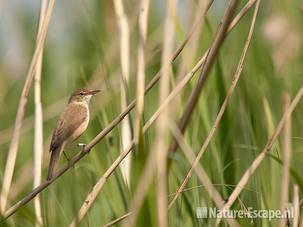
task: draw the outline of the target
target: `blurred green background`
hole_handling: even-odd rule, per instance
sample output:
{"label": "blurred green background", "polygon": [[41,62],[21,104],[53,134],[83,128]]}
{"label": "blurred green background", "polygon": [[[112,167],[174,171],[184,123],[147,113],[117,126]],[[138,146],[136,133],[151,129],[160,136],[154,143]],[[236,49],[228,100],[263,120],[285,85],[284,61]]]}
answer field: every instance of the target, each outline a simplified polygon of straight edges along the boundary
{"label": "blurred green background", "polygon": [[[283,94],[288,93],[292,98],[303,83],[303,58],[302,45],[303,19],[302,2],[298,0],[289,1],[262,0],[254,32],[244,65],[243,74],[230,101],[219,128],[201,161],[208,174],[223,198],[227,199],[240,178],[264,146],[283,114]],[[42,74],[42,93],[44,146],[43,179],[45,178],[49,155],[48,148],[57,117],[73,91],[83,87],[102,88],[102,93],[94,98],[91,106],[92,118],[88,129],[78,141],[88,143],[121,112],[120,99],[120,82],[121,72],[118,25],[112,1],[76,0],[74,1],[56,1],[45,45]],[[35,46],[40,1],[0,0],[0,184],[2,180],[19,99]],[[74,218],[89,191],[121,151],[121,127],[117,127],[74,167],[41,193],[42,213],[45,226],[67,226]],[[225,40],[186,131],[186,140],[196,153],[200,148],[212,125],[229,87],[240,57],[248,31],[253,12],[253,7]],[[252,207],[256,209],[279,209],[282,167],[278,160],[282,159],[282,140],[280,136],[270,153],[277,158],[266,157],[232,208]],[[135,188],[128,188],[123,181],[120,168],[109,179],[101,193],[80,226],[100,226],[126,213]],[[12,205],[32,190],[34,123],[34,93],[31,89],[23,127],[8,207]],[[171,87],[192,68],[210,44],[228,1],[215,0],[200,31],[180,55],[174,65],[174,74],[171,79]],[[181,195],[169,214],[170,226],[212,226],[214,219],[196,219],[196,207],[215,206],[194,173],[187,186],[188,190]],[[163,39],[163,31],[166,3],[160,1],[151,1],[148,25],[146,53],[146,82],[150,81],[160,68]],[[292,117],[292,152],[289,200],[292,199],[293,184],[298,184],[303,191],[302,165],[303,123],[302,113],[303,105],[299,104]],[[122,1],[130,24],[130,80],[127,97],[130,102],[136,96],[136,84],[139,0]],[[202,0],[178,0],[175,22],[175,48],[179,46],[188,33],[196,15],[201,13]],[[169,194],[175,193],[190,167],[180,150],[171,157],[172,165],[169,171]],[[7,226],[34,226],[35,220],[32,201],[7,220]],[[156,213],[155,192],[152,187],[140,216],[145,220],[137,226],[156,226]],[[158,107],[158,85],[146,95],[144,119],[148,119]],[[177,98],[176,119],[180,118],[197,78],[197,74]],[[144,135],[144,155],[150,153],[155,136],[155,128],[151,127]],[[242,226],[276,226],[278,221],[240,219]],[[130,176],[137,176],[144,161],[136,153],[132,158],[134,165]],[[67,152],[71,156],[78,152],[78,148],[70,147]],[[237,12],[248,1],[240,1]],[[134,123],[135,115],[132,111],[129,119]],[[60,167],[67,161],[61,156]]]}

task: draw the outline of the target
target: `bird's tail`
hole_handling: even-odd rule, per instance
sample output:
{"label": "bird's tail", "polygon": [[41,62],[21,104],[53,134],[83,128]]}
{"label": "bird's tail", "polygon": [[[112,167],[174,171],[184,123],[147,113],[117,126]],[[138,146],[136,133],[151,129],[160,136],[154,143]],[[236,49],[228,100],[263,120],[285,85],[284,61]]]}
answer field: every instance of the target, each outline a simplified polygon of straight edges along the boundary
{"label": "bird's tail", "polygon": [[55,166],[58,161],[61,151],[61,147],[63,146],[60,146],[55,149],[56,150],[51,151],[51,156],[48,170],[47,179],[48,180],[52,179],[53,177]]}

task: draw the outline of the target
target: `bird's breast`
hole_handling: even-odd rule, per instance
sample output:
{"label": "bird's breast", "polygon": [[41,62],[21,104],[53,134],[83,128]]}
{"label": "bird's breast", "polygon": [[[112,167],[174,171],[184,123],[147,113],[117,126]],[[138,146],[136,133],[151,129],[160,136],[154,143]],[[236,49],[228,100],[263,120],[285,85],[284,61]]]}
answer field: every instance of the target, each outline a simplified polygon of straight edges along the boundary
{"label": "bird's breast", "polygon": [[87,105],[83,105],[86,109],[87,110],[80,113],[79,112],[77,117],[81,119],[79,123],[79,125],[76,129],[72,134],[68,140],[67,143],[71,143],[72,142],[82,135],[85,130],[87,129],[89,122],[90,117],[89,110],[88,106]]}

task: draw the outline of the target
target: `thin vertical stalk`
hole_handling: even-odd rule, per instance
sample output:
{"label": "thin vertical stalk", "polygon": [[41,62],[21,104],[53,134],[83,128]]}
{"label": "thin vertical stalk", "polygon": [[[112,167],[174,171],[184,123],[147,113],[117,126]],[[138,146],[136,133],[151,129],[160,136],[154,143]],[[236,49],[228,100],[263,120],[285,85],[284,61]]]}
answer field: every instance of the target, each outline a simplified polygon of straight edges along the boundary
{"label": "thin vertical stalk", "polygon": [[[41,173],[43,154],[43,118],[41,100],[41,78],[42,66],[43,48],[39,54],[36,69],[34,80],[35,102],[35,124],[34,147],[34,167],[33,176],[34,174],[33,189],[40,185],[41,181]],[[34,202],[36,221],[35,225],[38,227],[43,225],[43,221],[41,213],[41,208],[40,199],[39,195],[35,198]],[[47,0],[41,0],[41,5],[40,10],[38,30],[38,36],[42,35],[41,34],[43,22],[44,23],[47,4]]]}
{"label": "thin vertical stalk", "polygon": [[52,13],[55,2],[55,0],[50,0],[47,7],[45,19],[42,26],[40,35],[38,35],[36,47],[27,76],[22,92],[19,102],[13,133],[9,150],[3,179],[3,183],[0,198],[0,212],[4,213],[7,202],[15,166],[18,150],[21,131],[23,120],[27,105],[29,92],[35,73],[40,53],[42,51],[46,37],[49,23],[51,18]]}
{"label": "thin vertical stalk", "polygon": [[[282,212],[287,208],[288,198],[289,177],[289,169],[291,158],[291,116],[288,116],[285,122],[283,140],[283,160],[282,175],[281,184],[280,205],[280,209]],[[290,96],[287,94],[285,94],[284,99],[284,112],[289,107],[290,103]],[[280,224],[279,222],[280,227],[281,227],[285,226],[286,220],[286,219],[282,218],[284,219],[280,219]]]}
{"label": "thin vertical stalk", "polygon": [[294,227],[298,227],[299,225],[300,210],[299,199],[299,189],[298,185],[294,185],[293,190],[293,220],[292,226]]}
{"label": "thin vertical stalk", "polygon": [[[125,14],[122,0],[114,0],[115,11],[118,23],[119,30],[120,34],[120,56],[122,76],[121,79],[121,109],[124,110],[127,106],[127,89],[129,81],[130,67],[130,56],[129,49],[130,43],[129,45],[130,36],[129,25],[127,17]],[[131,130],[130,123],[128,115],[121,121],[122,139],[122,148],[124,149],[130,144],[131,138]],[[129,186],[130,178],[130,172],[131,158],[129,155],[121,164],[120,166],[123,178],[127,186]]]}
{"label": "thin vertical stalk", "polygon": [[141,0],[140,10],[139,17],[139,38],[138,53],[137,80],[137,98],[136,113],[135,134],[135,139],[136,143],[138,143],[140,138],[139,139],[142,129],[141,127],[142,123],[142,117],[144,109],[144,101],[145,79],[145,45],[147,32],[148,18],[149,4],[150,0]]}
{"label": "thin vertical stalk", "polygon": [[[166,227],[168,224],[167,205],[167,165],[168,143],[168,137],[169,133],[168,128],[168,121],[171,117],[172,110],[170,108],[166,108],[163,112],[158,119],[156,123],[156,136],[154,144],[155,149],[151,150],[156,152],[156,181],[157,213],[158,227]],[[167,0],[167,7],[163,37],[163,50],[161,63],[163,67],[162,76],[160,80],[160,88],[159,103],[161,103],[166,99],[169,94],[169,75],[171,71],[170,64],[170,59],[173,53],[174,35],[174,21],[176,6],[175,0]]]}

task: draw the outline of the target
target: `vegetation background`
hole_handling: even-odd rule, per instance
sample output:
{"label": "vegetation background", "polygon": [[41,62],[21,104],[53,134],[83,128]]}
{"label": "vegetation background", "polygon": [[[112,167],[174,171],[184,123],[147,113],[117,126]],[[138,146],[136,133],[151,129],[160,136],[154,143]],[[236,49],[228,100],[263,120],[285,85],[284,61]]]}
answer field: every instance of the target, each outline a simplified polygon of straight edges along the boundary
{"label": "vegetation background", "polygon": [[[82,87],[101,88],[102,92],[93,99],[91,105],[92,117],[88,129],[77,142],[88,143],[124,109],[123,100],[129,103],[137,96],[138,48],[140,41],[139,28],[140,0],[121,1],[129,28],[129,80],[122,79],[123,69],[119,55],[125,51],[121,43],[121,26],[116,1],[76,0],[72,1],[56,1],[53,11],[44,47],[41,81],[41,99],[43,115],[43,145],[42,182],[46,177],[49,155],[48,149],[55,122],[72,92]],[[287,105],[287,97],[293,98],[303,84],[302,38],[303,4],[300,0],[286,1],[265,0],[261,2],[249,48],[245,59],[241,77],[229,101],[219,126],[199,163],[204,168],[214,187],[224,200],[228,199],[243,175],[260,153],[277,126]],[[96,183],[123,150],[123,143],[136,136],[138,116],[134,109],[128,116],[130,127],[118,125],[102,140],[93,147],[90,153],[40,193],[42,225],[38,223],[33,201],[18,209],[16,213],[0,223],[1,226],[67,226],[77,219],[77,214],[87,195]],[[20,97],[35,48],[39,17],[40,4],[38,0],[25,1],[19,0],[0,0],[0,185],[2,185]],[[303,121],[303,106],[300,102],[288,122],[290,133],[283,129],[270,151],[255,172],[250,175],[247,183],[231,208],[278,209],[285,203],[292,203],[300,200],[303,187],[302,167]],[[237,6],[236,15],[247,2],[255,3],[228,35],[219,51],[186,129],[183,140],[197,154],[209,133],[230,86],[242,53],[253,16],[256,1],[240,0]],[[101,226],[127,213],[138,196],[136,189],[142,173],[150,153],[158,153],[155,144],[159,139],[168,145],[174,135],[166,124],[168,136],[158,139],[159,121],[144,132],[139,133],[139,143],[131,154],[130,186],[126,183],[120,168],[116,168],[112,175],[105,179],[105,185],[79,225],[84,226]],[[155,76],[163,64],[164,37],[171,36],[173,50],[177,49],[190,32],[197,19],[201,17],[206,4],[203,0],[178,1],[174,2],[176,9],[173,20],[174,35],[165,33],[167,6],[165,1],[150,1],[145,45],[145,85]],[[35,95],[33,82],[28,98],[6,210],[33,190],[35,129]],[[201,23],[196,27],[193,35],[174,63],[169,74],[169,93],[179,82],[193,67],[211,45],[219,23],[227,7],[228,1],[215,0]],[[196,207],[216,206],[200,178],[194,173],[168,213],[169,226],[213,226],[216,219],[197,219]],[[169,162],[166,174],[168,201],[172,198],[192,165],[179,147],[176,152],[165,157]],[[149,184],[144,203],[140,210],[136,224],[140,226],[157,226],[159,217],[157,213],[158,178],[154,178]],[[200,74],[199,70],[174,100],[166,119],[175,122],[187,111],[186,105]],[[156,84],[145,97],[143,122],[147,121],[160,106],[161,89]],[[277,226],[280,220],[256,219],[237,219],[241,226]],[[289,175],[285,177],[285,157],[291,153]],[[66,149],[71,158],[79,152],[79,148],[72,146]],[[283,185],[287,185],[286,200],[282,198]],[[68,162],[62,155],[59,168]],[[222,221],[220,225],[227,226],[228,222]]]}

